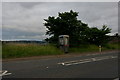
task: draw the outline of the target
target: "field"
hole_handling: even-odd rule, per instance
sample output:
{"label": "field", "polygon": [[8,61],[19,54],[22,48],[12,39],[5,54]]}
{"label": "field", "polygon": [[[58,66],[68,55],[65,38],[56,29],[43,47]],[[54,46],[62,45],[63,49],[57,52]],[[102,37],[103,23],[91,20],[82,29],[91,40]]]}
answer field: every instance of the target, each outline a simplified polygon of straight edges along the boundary
{"label": "field", "polygon": [[0,59],[2,59],[2,43],[0,41]]}
{"label": "field", "polygon": [[[26,44],[20,43],[22,44],[18,43],[6,43],[2,45],[2,58],[4,59],[8,58],[12,58],[27,57],[34,56],[49,55],[60,55],[65,53],[58,48],[53,45],[49,44],[48,45],[32,44],[33,43]],[[81,45],[80,47],[76,48],[69,48],[69,53],[78,53],[91,52],[95,52],[99,51],[99,47],[95,45]],[[115,50],[119,48],[118,45],[119,47],[118,43],[113,43],[115,44],[107,44],[103,46],[102,47],[102,51],[109,50]]]}
{"label": "field", "polygon": [[57,48],[52,45],[47,45],[43,46],[45,45],[33,44],[22,44],[14,43],[10,43],[8,44],[3,44],[2,47],[2,55],[3,53],[2,58],[15,58],[20,57],[24,57],[28,56],[26,57],[33,56],[48,55],[50,55],[62,54],[64,53]]}
{"label": "field", "polygon": [[[70,52],[80,53],[81,51],[81,53],[84,52],[99,52],[99,47],[95,45],[82,45],[78,48],[70,48]],[[120,48],[118,46],[120,45],[117,43],[113,43],[111,44],[107,44],[101,47],[101,51],[110,50],[118,50]]]}

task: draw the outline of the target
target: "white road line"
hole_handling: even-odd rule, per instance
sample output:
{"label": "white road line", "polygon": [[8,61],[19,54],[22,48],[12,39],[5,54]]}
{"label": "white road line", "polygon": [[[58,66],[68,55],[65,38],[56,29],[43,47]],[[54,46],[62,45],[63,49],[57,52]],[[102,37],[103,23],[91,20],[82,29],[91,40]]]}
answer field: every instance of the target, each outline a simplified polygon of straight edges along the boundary
{"label": "white road line", "polygon": [[6,74],[8,71],[5,70],[2,74]]}
{"label": "white road line", "polygon": [[96,61],[96,59],[94,58],[90,58],[93,60],[91,61]]}
{"label": "white road line", "polygon": [[[76,60],[72,61],[64,62],[64,64],[73,63],[79,62],[88,61],[92,59],[84,59],[82,60]],[[59,63],[57,64],[61,64],[63,63]]]}
{"label": "white road line", "polygon": [[13,74],[11,73],[8,73],[4,74],[0,74],[0,76],[3,76]]}
{"label": "white road line", "polygon": [[110,59],[110,57],[108,56],[104,57],[100,57],[96,58],[96,61],[107,59]]}
{"label": "white road line", "polygon": [[66,62],[63,63],[71,63],[83,61],[87,61],[91,59],[84,59],[82,60],[77,60]]}
{"label": "white road line", "polygon": [[117,58],[117,56],[111,56],[111,58]]}
{"label": "white road line", "polygon": [[115,78],[114,80],[119,80],[119,78]]}
{"label": "white road line", "polygon": [[67,66],[72,65],[85,63],[92,62],[90,61],[85,61],[83,62],[79,62],[73,63],[69,64],[71,63],[67,64],[63,64]]}
{"label": "white road line", "polygon": [[117,56],[105,56],[103,57],[97,57],[86,59],[78,60],[70,61],[66,62],[58,63],[59,64],[67,66],[72,65],[85,63],[97,61],[108,59],[117,58]]}
{"label": "white road line", "polygon": [[0,71],[0,76],[9,75],[13,73],[6,73],[9,71],[5,70],[2,70],[4,71]]}

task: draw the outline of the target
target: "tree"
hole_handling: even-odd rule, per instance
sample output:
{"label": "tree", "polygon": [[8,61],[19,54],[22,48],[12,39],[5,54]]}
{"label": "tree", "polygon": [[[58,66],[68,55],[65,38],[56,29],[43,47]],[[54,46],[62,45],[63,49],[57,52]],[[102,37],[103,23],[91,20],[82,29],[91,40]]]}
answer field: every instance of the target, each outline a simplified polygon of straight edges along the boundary
{"label": "tree", "polygon": [[58,13],[58,17],[56,17],[56,18],[52,16],[53,17],[49,16],[48,19],[44,19],[46,22],[44,24],[48,30],[47,29],[46,35],[50,35],[51,37],[49,39],[47,38],[48,41],[53,43],[57,43],[58,39],[58,36],[61,35],[69,35],[70,37],[70,42],[71,46],[72,44],[76,45],[84,40],[80,37],[84,36],[82,35],[83,31],[89,28],[87,24],[83,23],[81,20],[77,20],[78,12],[75,12],[71,10],[70,12]]}
{"label": "tree", "polygon": [[106,25],[103,25],[101,29],[99,29],[96,27],[89,28],[88,25],[89,24],[84,23],[80,20],[77,19],[78,13],[79,12],[75,12],[71,10],[69,11],[71,12],[66,12],[60,13],[59,11],[58,16],[59,17],[49,16],[48,19],[44,19],[45,21],[44,25],[45,25],[48,30],[46,31],[46,35],[48,35],[52,37],[45,39],[48,41],[52,43],[57,43],[58,41],[58,36],[61,35],[69,35],[70,37],[70,45],[73,46],[80,46],[78,45],[88,43],[92,44],[101,45],[107,42],[108,37],[109,36],[105,35],[111,32],[111,28],[110,30]]}
{"label": "tree", "polygon": [[103,45],[109,41],[109,36],[105,34],[107,34],[111,32],[111,29],[109,28],[105,25],[103,25],[101,29],[96,28],[98,27],[93,27],[91,28],[86,32],[88,40],[89,43],[99,45]]}

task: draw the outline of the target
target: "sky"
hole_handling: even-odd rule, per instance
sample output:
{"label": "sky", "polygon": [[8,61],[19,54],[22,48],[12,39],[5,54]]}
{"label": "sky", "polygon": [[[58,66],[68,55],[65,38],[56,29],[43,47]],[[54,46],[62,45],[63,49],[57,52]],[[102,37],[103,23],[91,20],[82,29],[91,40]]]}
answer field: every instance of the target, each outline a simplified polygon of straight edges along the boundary
{"label": "sky", "polygon": [[50,16],[54,16],[56,17],[58,16],[58,12],[67,12],[71,10],[78,12],[79,12],[78,20],[81,20],[89,25],[89,27],[95,27],[102,28],[102,25],[106,25],[110,28],[112,29],[111,34],[116,34],[114,33],[118,32],[118,2],[3,2],[2,5],[2,38],[3,40],[16,39],[32,39],[43,40],[47,37],[49,37],[50,36],[45,35],[47,29],[46,28],[43,24],[44,23],[44,19],[47,19],[49,15]]}

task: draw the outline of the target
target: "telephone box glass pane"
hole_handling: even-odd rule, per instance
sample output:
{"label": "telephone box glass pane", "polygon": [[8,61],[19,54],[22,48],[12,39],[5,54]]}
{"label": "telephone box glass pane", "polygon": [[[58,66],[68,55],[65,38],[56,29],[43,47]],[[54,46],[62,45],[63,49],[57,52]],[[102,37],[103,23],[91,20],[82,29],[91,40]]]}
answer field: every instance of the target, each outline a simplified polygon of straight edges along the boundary
{"label": "telephone box glass pane", "polygon": [[68,45],[68,38],[66,36],[65,41],[65,45]]}

